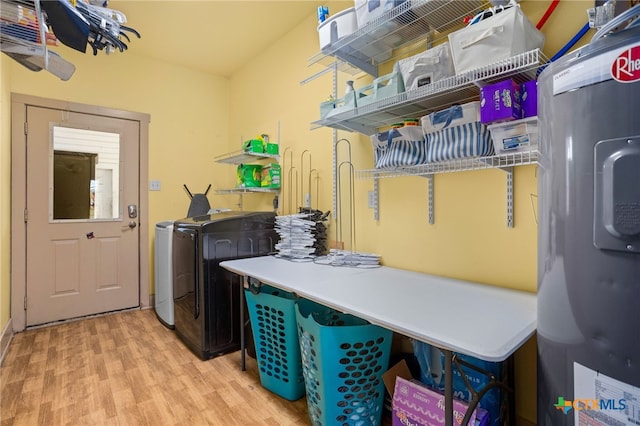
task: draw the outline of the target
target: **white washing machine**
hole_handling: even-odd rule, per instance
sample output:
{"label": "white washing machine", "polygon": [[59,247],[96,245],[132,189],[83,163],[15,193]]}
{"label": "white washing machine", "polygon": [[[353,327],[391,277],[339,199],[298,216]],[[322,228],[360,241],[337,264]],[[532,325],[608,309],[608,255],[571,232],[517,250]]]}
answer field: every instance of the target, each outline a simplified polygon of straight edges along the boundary
{"label": "white washing machine", "polygon": [[172,220],[156,223],[155,232],[155,310],[158,318],[162,324],[172,329],[174,328],[173,277],[172,252],[173,224]]}

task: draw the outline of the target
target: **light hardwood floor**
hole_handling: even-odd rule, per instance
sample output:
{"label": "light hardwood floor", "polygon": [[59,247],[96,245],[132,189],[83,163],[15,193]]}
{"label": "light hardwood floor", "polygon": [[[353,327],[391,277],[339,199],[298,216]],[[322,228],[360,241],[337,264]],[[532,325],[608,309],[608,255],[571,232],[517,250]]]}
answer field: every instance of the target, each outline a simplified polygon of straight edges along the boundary
{"label": "light hardwood floor", "polygon": [[0,371],[0,416],[2,425],[259,425],[309,425],[305,397],[293,403],[261,388],[256,361],[247,356],[247,372],[240,371],[240,351],[203,362],[186,348],[173,332],[160,324],[152,309],[120,313],[26,331],[15,335]]}

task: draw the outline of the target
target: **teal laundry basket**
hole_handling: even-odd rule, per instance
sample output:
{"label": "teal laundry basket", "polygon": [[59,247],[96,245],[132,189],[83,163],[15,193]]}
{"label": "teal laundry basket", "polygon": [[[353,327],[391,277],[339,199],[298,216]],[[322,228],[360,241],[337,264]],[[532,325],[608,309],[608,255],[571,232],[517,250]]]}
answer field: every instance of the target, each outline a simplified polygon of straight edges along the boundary
{"label": "teal laundry basket", "polygon": [[264,284],[258,287],[251,286],[250,289],[245,289],[245,293],[254,339],[257,360],[261,385],[272,392],[292,401],[301,398],[305,393],[305,388],[301,362],[301,357],[296,325],[295,302],[295,295]]}
{"label": "teal laundry basket", "polygon": [[364,320],[332,309],[305,299],[299,299],[296,304],[296,316],[309,414],[312,425],[319,426],[348,425],[352,426],[379,425],[384,404],[384,384],[381,377],[388,367],[392,337],[392,331],[371,324]]}

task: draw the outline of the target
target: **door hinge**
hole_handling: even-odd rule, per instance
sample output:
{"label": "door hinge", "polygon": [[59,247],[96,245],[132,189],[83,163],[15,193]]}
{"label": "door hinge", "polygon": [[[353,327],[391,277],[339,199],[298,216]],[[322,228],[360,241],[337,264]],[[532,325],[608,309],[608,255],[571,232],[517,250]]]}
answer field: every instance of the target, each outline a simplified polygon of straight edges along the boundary
{"label": "door hinge", "polygon": [[24,309],[26,312],[27,308],[27,298],[25,295],[24,300]]}
{"label": "door hinge", "polygon": [[24,122],[24,134],[27,135],[28,133],[28,122]]}
{"label": "door hinge", "polygon": [[24,211],[24,222],[27,223],[28,219],[28,211],[26,208]]}

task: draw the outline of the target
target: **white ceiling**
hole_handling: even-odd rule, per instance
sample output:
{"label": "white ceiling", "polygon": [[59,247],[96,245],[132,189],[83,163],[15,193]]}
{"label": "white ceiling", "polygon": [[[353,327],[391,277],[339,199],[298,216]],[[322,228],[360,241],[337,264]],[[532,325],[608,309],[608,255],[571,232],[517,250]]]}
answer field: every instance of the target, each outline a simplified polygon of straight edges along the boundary
{"label": "white ceiling", "polygon": [[141,33],[141,40],[131,34],[127,52],[162,60],[221,76],[229,76],[259,53],[316,12],[318,4],[327,4],[334,13],[349,6],[349,2],[340,2],[321,0],[253,0],[249,1],[207,0],[192,1],[136,0],[111,0],[107,7],[123,12],[127,18],[127,25]]}

